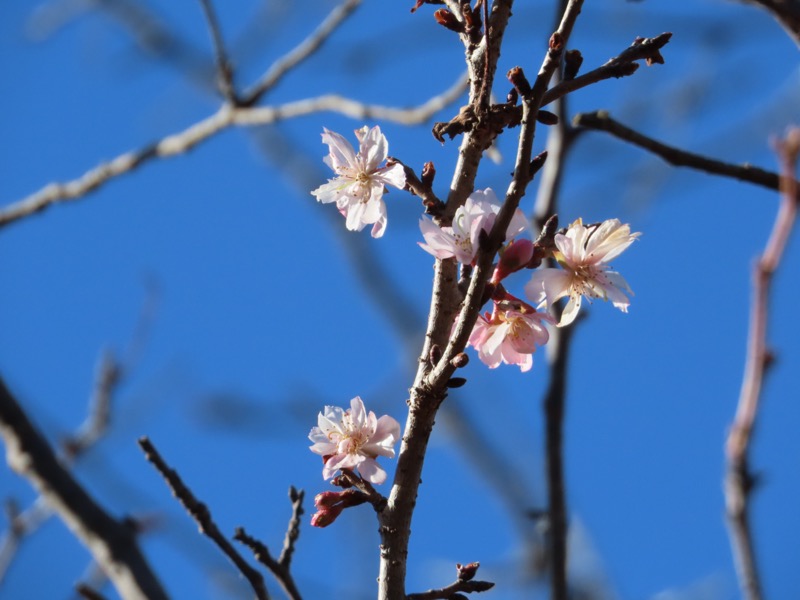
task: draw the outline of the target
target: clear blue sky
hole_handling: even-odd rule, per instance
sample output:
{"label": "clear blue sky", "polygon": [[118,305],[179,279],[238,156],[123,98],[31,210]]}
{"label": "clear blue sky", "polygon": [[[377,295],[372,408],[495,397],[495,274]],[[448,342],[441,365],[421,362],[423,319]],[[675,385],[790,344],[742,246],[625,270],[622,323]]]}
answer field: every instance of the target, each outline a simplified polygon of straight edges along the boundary
{"label": "clear blue sky", "polygon": [[[249,598],[238,576],[178,506],[134,442],[146,433],[210,508],[225,532],[240,524],[278,551],[290,510],[285,491],[291,483],[312,495],[329,488],[306,437],[324,404],[344,405],[357,394],[373,409],[402,421],[429,294],[433,259],[418,248],[420,203],[402,191],[388,195],[389,227],[383,239],[345,232],[343,219],[308,194],[329,176],[319,135],[324,126],[347,135],[365,123],[320,113],[264,131],[228,131],[183,156],[149,164],[80,201],[53,209],[0,231],[0,372],[39,426],[55,442],[74,430],[84,418],[100,349],[125,350],[152,280],[158,283],[158,308],[139,360],[119,390],[110,433],[78,466],[78,478],[114,513],[153,517],[156,528],[142,543],[173,598]],[[602,579],[610,598],[724,600],[739,597],[724,520],[722,447],[741,383],[753,258],[764,247],[778,203],[775,193],[667,166],[603,134],[589,134],[575,147],[562,195],[561,220],[621,218],[643,237],[615,263],[636,293],[628,316],[596,302],[575,337],[566,424],[567,493],[576,536],[573,566],[585,577]],[[199,2],[147,2],[189,49],[166,59],[142,51],[113,17],[99,13],[77,18],[38,41],[47,14],[23,2],[0,6],[0,203],[12,203],[52,181],[75,178],[97,163],[185,128],[216,110],[219,100],[186,71],[211,56]],[[799,117],[798,50],[765,13],[733,2],[619,3],[587,3],[570,44],[584,52],[584,70],[599,65],[641,36],[673,31],[664,64],[582,91],[570,102],[570,111],[607,109],[624,122],[671,143],[732,161],[776,168],[767,140]],[[502,499],[519,493],[529,508],[543,507],[541,392],[548,378],[542,351],[529,374],[507,366],[490,372],[475,357],[465,371],[469,385],[453,393],[434,433],[412,536],[408,591],[443,586],[454,579],[454,562],[481,561],[481,576],[499,583],[487,598],[530,598],[516,575],[522,559],[521,530]],[[281,84],[268,103],[334,92],[388,105],[412,105],[449,86],[461,68],[463,51],[456,38],[436,25],[427,7],[412,15],[409,3],[367,3],[316,56]],[[800,406],[797,401],[800,325],[792,304],[799,294],[800,247],[794,239],[774,284],[770,342],[779,357],[766,385],[752,462],[765,481],[753,499],[756,544],[768,596],[787,599],[799,587]],[[295,558],[295,574],[306,598],[374,598],[378,542],[373,515],[367,508],[350,510],[328,530],[311,529],[306,515]],[[241,84],[250,82],[328,14],[332,0],[261,4],[257,2],[216,3]],[[2,599],[66,598],[90,565],[89,556],[55,519],[26,541],[0,590]],[[499,68],[537,71],[552,18],[548,1],[518,5]],[[457,155],[457,141],[439,145],[426,125],[409,129],[382,122],[392,154],[412,165],[434,161],[442,194]],[[403,292],[412,348],[361,285],[350,261],[351,252],[369,252]],[[515,142],[506,135],[501,165],[483,164],[478,185],[505,190]],[[507,494],[490,487],[475,465],[490,450],[501,455]],[[0,469],[0,495],[27,505],[34,497],[26,481]],[[457,415],[472,422],[491,443],[459,434]]]}

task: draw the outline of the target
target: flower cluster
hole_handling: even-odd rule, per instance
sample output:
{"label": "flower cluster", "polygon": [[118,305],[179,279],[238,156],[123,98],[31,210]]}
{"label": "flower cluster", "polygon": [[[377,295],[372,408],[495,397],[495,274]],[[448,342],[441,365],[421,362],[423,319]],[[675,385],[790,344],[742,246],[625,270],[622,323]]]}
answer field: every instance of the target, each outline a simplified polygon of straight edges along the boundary
{"label": "flower cluster", "polygon": [[346,219],[347,230],[360,231],[368,224],[373,225],[371,236],[377,238],[384,234],[387,223],[387,214],[383,196],[387,185],[402,189],[405,185],[405,173],[402,165],[396,163],[391,165],[380,166],[388,157],[388,142],[377,126],[370,128],[365,126],[354,131],[359,143],[359,151],[356,153],[350,143],[340,134],[324,129],[322,140],[329,148],[329,154],[324,158],[325,162],[338,176],[311,192],[322,203],[335,202],[338,209]]}
{"label": "flower cluster", "polygon": [[[626,313],[633,293],[624,278],[609,267],[609,262],[622,253],[639,235],[615,218],[586,226],[579,218],[562,231],[555,232],[557,225],[535,242],[519,237],[529,231],[525,215],[517,208],[505,232],[505,242],[489,284],[493,309],[478,317],[468,342],[478,353],[481,360],[492,369],[502,363],[518,365],[523,372],[531,368],[536,347],[549,341],[546,324],[565,326],[574,321],[581,307],[582,298],[610,300],[614,306]],[[344,216],[348,230],[360,230],[371,223],[373,237],[382,237],[387,224],[386,206],[382,198],[388,185],[403,189],[406,183],[405,169],[400,163],[387,161],[388,143],[378,127],[365,126],[355,131],[359,144],[358,152],[339,134],[325,129],[321,139],[330,149],[325,161],[338,175],[311,193],[322,203],[334,202]],[[381,483],[386,475],[373,459],[379,455],[394,456],[392,447],[399,435],[399,425],[388,416],[376,421],[373,412],[367,417],[360,399],[355,398],[350,411],[327,407],[318,427],[312,430],[313,450],[326,457],[324,474],[327,479],[338,469],[358,469],[365,480]],[[465,267],[474,266],[482,237],[490,234],[501,208],[501,203],[491,188],[474,191],[455,212],[451,225],[439,225],[435,220],[424,217],[419,221],[424,242],[418,243],[424,250],[440,260],[454,259]],[[507,292],[501,282],[513,273],[526,268],[535,270],[524,291],[536,308]],[[547,311],[563,297],[569,298],[557,324]],[[560,268],[539,267],[548,256],[554,258]]]}
{"label": "flower cluster", "polygon": [[379,484],[385,481],[386,473],[375,460],[379,455],[391,458],[395,456],[394,446],[400,437],[400,424],[387,414],[377,419],[374,412],[367,413],[361,397],[356,397],[351,400],[350,409],[346,410],[338,407],[326,406],[323,412],[318,414],[318,425],[310,430],[309,439],[314,443],[310,447],[311,451],[322,456],[324,460],[323,476],[326,480],[332,478],[337,470],[346,469],[358,471],[362,478],[370,483]]}

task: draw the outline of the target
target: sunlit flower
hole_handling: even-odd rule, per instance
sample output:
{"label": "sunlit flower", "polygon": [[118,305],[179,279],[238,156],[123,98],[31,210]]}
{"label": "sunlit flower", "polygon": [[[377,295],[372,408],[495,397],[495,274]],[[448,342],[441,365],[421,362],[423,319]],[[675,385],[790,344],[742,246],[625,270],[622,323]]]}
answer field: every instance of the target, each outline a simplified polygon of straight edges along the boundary
{"label": "sunlit flower", "polygon": [[[464,205],[456,210],[451,226],[439,227],[431,219],[421,218],[420,228],[426,243],[419,243],[422,248],[439,259],[456,258],[461,264],[472,264],[478,249],[478,242],[481,231],[490,232],[501,206],[491,187],[484,190],[477,190],[468,197]],[[527,230],[527,220],[521,210],[517,209],[506,232],[507,240]]]}
{"label": "sunlit flower", "polygon": [[388,142],[378,126],[370,128],[366,126],[354,131],[359,142],[359,149],[357,154],[350,143],[340,134],[324,129],[322,140],[329,148],[329,154],[323,160],[338,176],[311,192],[321,202],[326,203],[335,202],[338,209],[346,218],[346,229],[353,231],[361,231],[367,224],[372,224],[372,237],[382,237],[387,224],[386,208],[383,198],[385,186],[389,185],[402,189],[405,185],[405,174],[402,165],[398,164],[380,166],[388,157]]}
{"label": "sunlit flower", "polygon": [[494,304],[493,314],[479,315],[469,339],[468,343],[478,351],[480,360],[491,368],[495,368],[502,363],[518,365],[523,373],[530,370],[533,363],[533,354],[538,346],[544,345],[550,337],[544,323],[553,321],[547,313],[539,312],[521,301],[510,302],[504,301]]}
{"label": "sunlit flower", "polygon": [[364,479],[372,483],[379,484],[385,481],[386,473],[374,459],[380,455],[391,458],[395,456],[394,446],[400,438],[400,424],[387,414],[377,419],[374,412],[367,413],[360,397],[356,397],[351,400],[350,409],[346,410],[338,407],[326,406],[324,412],[319,414],[317,427],[312,428],[308,438],[314,443],[309,449],[325,458],[323,477],[329,480],[339,468],[357,470]]}
{"label": "sunlit flower", "polygon": [[634,295],[627,283],[619,273],[610,270],[608,263],[624,251],[641,233],[631,234],[629,224],[622,225],[618,219],[607,220],[601,223],[585,226],[580,218],[570,225],[565,234],[556,234],[554,256],[562,268],[543,268],[535,271],[530,282],[524,288],[529,298],[543,306],[551,305],[567,295],[569,300],[563,311],[559,326],[568,325],[576,318],[584,295],[588,299],[599,298],[611,301],[614,306],[626,313],[630,302],[625,293]]}

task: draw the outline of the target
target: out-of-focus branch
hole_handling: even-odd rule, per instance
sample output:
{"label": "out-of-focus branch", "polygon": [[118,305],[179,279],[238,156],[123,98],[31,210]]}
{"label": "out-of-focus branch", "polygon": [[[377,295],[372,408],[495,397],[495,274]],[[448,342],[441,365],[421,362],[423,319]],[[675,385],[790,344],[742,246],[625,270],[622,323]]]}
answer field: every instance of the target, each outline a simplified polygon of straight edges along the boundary
{"label": "out-of-focus branch", "polygon": [[[135,365],[143,348],[157,306],[158,296],[156,286],[151,282],[148,287],[144,303],[132,336],[125,351],[123,361],[118,360],[114,354],[107,350],[101,353],[97,369],[93,391],[90,399],[87,417],[74,434],[66,438],[61,444],[62,452],[59,460],[67,467],[71,466],[100,440],[108,431],[111,415],[111,407],[114,398],[124,377]],[[31,505],[24,510],[9,511],[9,528],[0,539],[0,582],[3,579],[16,553],[18,545],[24,537],[32,534],[54,513],[43,497],[39,496]]]}
{"label": "out-of-focus branch", "polygon": [[575,322],[572,326],[559,330],[558,335],[548,343],[555,344],[554,354],[551,363],[550,380],[544,397],[543,406],[546,425],[545,427],[546,465],[548,488],[548,555],[551,577],[551,600],[567,600],[569,596],[567,573],[568,548],[567,543],[568,523],[563,454],[563,428],[567,391],[567,369],[571,338]]}
{"label": "out-of-focus branch", "polygon": [[133,171],[144,163],[157,159],[170,157],[184,153],[231,126],[252,126],[269,124],[318,112],[335,112],[359,119],[380,119],[406,124],[417,124],[427,121],[436,112],[462,94],[465,86],[463,76],[458,81],[444,92],[415,107],[405,109],[366,104],[336,95],[328,95],[291,102],[273,107],[243,108],[224,105],[216,113],[182,131],[141,149],[125,153],[108,162],[102,163],[78,178],[64,183],[51,183],[35,193],[0,210],[0,228],[63,201],[79,199],[115,178]]}
{"label": "out-of-focus branch", "polygon": [[78,584],[75,589],[76,593],[80,596],[86,600],[107,600],[104,596],[95,590],[91,587],[85,584]]}
{"label": "out-of-focus branch", "polygon": [[5,441],[7,462],[14,471],[26,478],[59,516],[73,533],[88,549],[114,585],[121,597],[127,600],[166,600],[166,594],[138,547],[133,529],[126,523],[113,518],[87,493],[58,461],[48,443],[31,423],[0,379],[0,433]]}
{"label": "out-of-focus branch", "polygon": [[251,106],[258,102],[263,96],[267,92],[277,85],[286,74],[305,60],[319,49],[336,29],[358,8],[363,0],[347,0],[332,11],[316,30],[291,51],[273,63],[264,75],[254,84],[252,88],[243,94],[241,100],[241,106]]}
{"label": "out-of-focus branch", "polygon": [[235,105],[239,103],[233,80],[233,69],[228,57],[218,19],[212,4],[211,0],[200,0],[207,23],[212,41],[217,71],[217,85],[224,99],[231,104]]}
{"label": "out-of-focus branch", "polygon": [[736,414],[726,444],[728,467],[725,485],[725,495],[733,549],[743,595],[749,600],[761,600],[762,591],[753,544],[749,518],[749,498],[756,482],[749,465],[749,453],[760,402],[761,390],[766,371],[773,358],[767,346],[767,330],[769,313],[770,287],[774,273],[779,266],[785,247],[794,227],[798,205],[798,187],[795,172],[800,146],[800,128],[793,128],[788,133],[785,140],[778,143],[777,149],[781,163],[781,200],[775,222],[764,252],[755,265],[753,273],[753,299],[751,307],[745,370]]}
{"label": "out-of-focus branch", "polygon": [[138,442],[147,459],[162,476],[173,494],[198,525],[201,532],[211,539],[230,560],[239,571],[249,582],[259,600],[270,600],[262,575],[247,562],[220,531],[213,519],[208,507],[196,498],[192,492],[184,483],[176,471],[167,464],[147,437],[141,437]]}
{"label": "out-of-focus branch", "polygon": [[608,111],[597,111],[592,113],[582,113],[575,116],[573,122],[576,127],[604,131],[651,152],[670,164],[676,166],[687,167],[713,174],[729,177],[778,191],[781,189],[781,177],[776,173],[746,164],[736,165],[709,158],[667,145],[633,130],[610,117]]}
{"label": "out-of-focus branch", "polygon": [[[569,598],[569,585],[567,576],[568,548],[568,514],[566,496],[563,451],[563,435],[568,373],[567,364],[571,348],[572,332],[572,327],[552,331],[548,344],[549,370],[549,381],[542,403],[545,426],[545,457],[547,488],[546,566],[549,570],[551,589],[551,599],[558,600]],[[557,207],[568,155],[579,135],[579,130],[571,126],[567,118],[568,108],[568,97],[564,95],[556,99],[553,109],[559,120],[557,124],[549,129],[546,149],[548,157],[539,178],[540,182],[534,207],[534,223],[538,231],[542,231],[547,220],[558,212]],[[554,84],[548,92],[563,88],[576,79],[565,79],[564,68],[556,70],[553,78]],[[572,77],[582,61],[573,55]],[[566,7],[566,0],[561,0],[561,13]],[[606,64],[614,63],[618,58]]]}
{"label": "out-of-focus branch", "polygon": [[798,46],[800,46],[800,0],[744,0],[746,3],[760,6],[768,11],[777,20]]}

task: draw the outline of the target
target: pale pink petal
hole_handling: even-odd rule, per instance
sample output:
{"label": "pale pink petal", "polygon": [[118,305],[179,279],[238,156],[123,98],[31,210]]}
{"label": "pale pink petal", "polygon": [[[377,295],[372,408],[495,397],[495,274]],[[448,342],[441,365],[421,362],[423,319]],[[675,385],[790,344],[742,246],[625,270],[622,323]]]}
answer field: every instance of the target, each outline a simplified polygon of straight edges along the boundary
{"label": "pale pink petal", "polygon": [[343,166],[347,166],[351,167],[357,164],[355,151],[349,142],[341,135],[325,128],[322,137],[322,141],[329,146],[330,158],[333,164],[328,164],[336,171]]}
{"label": "pale pink petal", "polygon": [[577,294],[569,297],[570,299],[564,309],[560,320],[557,327],[562,327],[570,324],[573,322],[577,315],[581,306],[582,300],[582,296]]}
{"label": "pale pink petal", "polygon": [[376,461],[370,458],[366,458],[359,466],[358,471],[363,478],[373,484],[381,484],[386,480],[387,474]]}
{"label": "pale pink petal", "polygon": [[399,189],[403,189],[406,184],[406,180],[405,171],[401,164],[396,164],[379,169],[376,173],[375,178],[380,181],[385,185],[390,185]]}
{"label": "pale pink petal", "polygon": [[571,285],[571,275],[563,270],[552,268],[541,268],[534,272],[531,279],[524,289],[527,297],[536,303],[544,303],[549,306],[554,303],[559,299],[569,294],[569,290]]}

